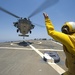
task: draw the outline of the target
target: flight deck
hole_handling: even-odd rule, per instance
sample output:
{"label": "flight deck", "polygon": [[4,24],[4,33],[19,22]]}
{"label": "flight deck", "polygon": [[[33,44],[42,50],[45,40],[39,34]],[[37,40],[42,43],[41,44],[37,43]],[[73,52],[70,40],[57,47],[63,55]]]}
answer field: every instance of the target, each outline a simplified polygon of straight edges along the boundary
{"label": "flight deck", "polygon": [[[28,40],[24,41],[20,41],[10,42],[0,43],[0,75],[59,75],[66,71],[68,69],[65,66],[65,55],[63,51],[62,45],[60,43],[50,40]],[[56,63],[46,62],[43,60],[43,56],[45,52],[47,52],[48,51],[54,51],[58,53],[56,54],[58,54],[60,58],[60,62]]]}

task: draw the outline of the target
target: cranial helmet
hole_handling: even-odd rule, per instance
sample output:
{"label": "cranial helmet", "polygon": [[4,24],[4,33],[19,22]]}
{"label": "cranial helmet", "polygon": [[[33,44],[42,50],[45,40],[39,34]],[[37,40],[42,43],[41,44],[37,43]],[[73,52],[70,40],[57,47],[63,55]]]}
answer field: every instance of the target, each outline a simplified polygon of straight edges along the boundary
{"label": "cranial helmet", "polygon": [[67,22],[62,26],[61,31],[66,34],[74,33],[75,31],[75,22]]}

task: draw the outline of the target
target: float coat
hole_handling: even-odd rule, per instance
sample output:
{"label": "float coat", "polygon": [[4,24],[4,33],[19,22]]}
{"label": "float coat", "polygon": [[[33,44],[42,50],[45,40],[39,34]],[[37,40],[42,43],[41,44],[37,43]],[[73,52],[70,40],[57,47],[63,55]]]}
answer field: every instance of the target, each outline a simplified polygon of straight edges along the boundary
{"label": "float coat", "polygon": [[71,34],[73,35],[68,35],[61,32],[59,32],[55,30],[54,31],[54,27],[52,23],[48,17],[46,19],[45,17],[45,22],[48,34],[53,38],[59,42],[63,44],[63,48],[66,56],[66,66],[68,69],[68,71],[63,74],[65,75],[75,75],[75,33]]}

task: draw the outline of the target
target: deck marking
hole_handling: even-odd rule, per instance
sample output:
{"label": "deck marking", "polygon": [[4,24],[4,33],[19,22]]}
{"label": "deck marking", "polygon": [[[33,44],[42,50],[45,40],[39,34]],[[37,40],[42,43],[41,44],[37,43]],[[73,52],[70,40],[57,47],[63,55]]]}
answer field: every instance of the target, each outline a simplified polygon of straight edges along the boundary
{"label": "deck marking", "polygon": [[40,42],[36,44],[41,44],[43,42],[37,41]]}
{"label": "deck marking", "polygon": [[61,46],[62,46],[62,44],[58,42],[52,41],[53,42]]}
{"label": "deck marking", "polygon": [[61,68],[61,67],[54,63],[48,62],[47,63],[53,67],[60,75],[65,72],[65,70]]}
{"label": "deck marking", "polygon": [[[34,50],[30,48],[23,48],[11,47],[0,47],[0,49],[14,49],[18,50],[16,49],[27,50]],[[52,49],[39,49],[37,50],[44,51],[62,51],[64,50],[60,50]]]}
{"label": "deck marking", "polygon": [[58,50],[54,49],[39,49],[37,50],[46,51],[64,51],[62,50],[56,49]]}
{"label": "deck marking", "polygon": [[[60,75],[66,71],[63,69],[55,63],[47,62],[50,66],[56,70]],[[37,49],[28,43],[31,48],[36,52],[43,58],[43,53],[42,53]]]}
{"label": "deck marking", "polygon": [[23,48],[11,47],[0,47],[0,49],[15,49],[18,50],[16,49],[26,50],[24,49],[29,50],[34,50],[30,48]]}
{"label": "deck marking", "polygon": [[43,58],[43,54],[37,49],[31,45],[29,44],[30,47],[36,52]]}

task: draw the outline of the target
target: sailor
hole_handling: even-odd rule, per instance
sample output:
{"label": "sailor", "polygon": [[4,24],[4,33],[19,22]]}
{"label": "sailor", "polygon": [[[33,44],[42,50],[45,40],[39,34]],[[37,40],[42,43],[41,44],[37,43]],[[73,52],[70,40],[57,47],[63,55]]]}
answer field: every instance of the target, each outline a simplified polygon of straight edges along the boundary
{"label": "sailor", "polygon": [[53,25],[51,21],[46,13],[43,13],[45,20],[46,27],[48,34],[49,35],[54,39],[63,44],[63,49],[66,56],[65,64],[68,69],[65,73],[61,74],[64,75],[75,75],[75,22],[68,22],[64,23],[64,24],[61,29],[62,32],[59,32],[55,30]]}

